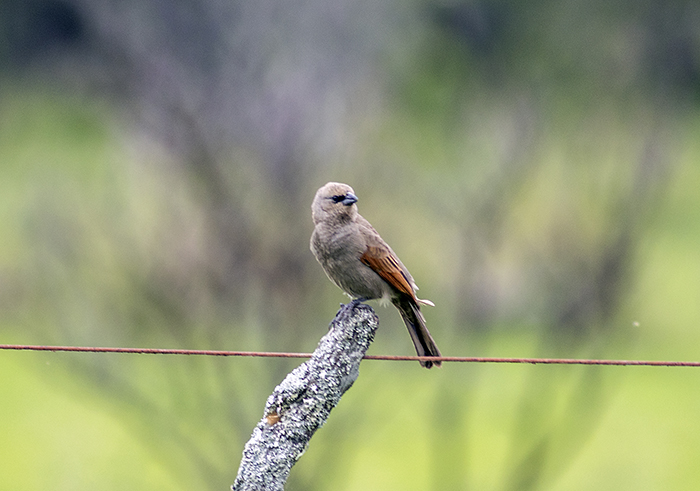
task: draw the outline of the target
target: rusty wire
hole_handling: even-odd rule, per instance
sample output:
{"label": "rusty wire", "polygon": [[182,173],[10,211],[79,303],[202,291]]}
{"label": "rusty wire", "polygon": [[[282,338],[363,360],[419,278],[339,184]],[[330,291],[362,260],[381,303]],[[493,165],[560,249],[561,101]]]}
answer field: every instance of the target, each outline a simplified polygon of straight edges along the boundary
{"label": "rusty wire", "polygon": [[[700,361],[627,360],[592,359],[554,358],[482,357],[467,357],[445,356],[437,358],[433,357],[378,355],[366,355],[363,359],[372,360],[403,361],[414,361],[429,360],[447,362],[516,364],[581,365],[624,366],[652,366],[675,367],[700,367]],[[206,356],[235,357],[265,357],[288,358],[311,358],[311,353],[265,352],[251,351],[198,350],[180,349],[146,348],[104,347],[58,346],[8,344],[0,344],[0,350],[33,351],[67,352],[116,353]]]}

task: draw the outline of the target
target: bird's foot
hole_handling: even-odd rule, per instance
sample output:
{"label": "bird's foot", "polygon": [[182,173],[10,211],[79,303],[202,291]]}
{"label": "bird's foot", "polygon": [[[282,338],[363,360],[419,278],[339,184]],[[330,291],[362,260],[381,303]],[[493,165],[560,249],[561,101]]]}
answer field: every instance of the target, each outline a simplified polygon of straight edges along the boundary
{"label": "bird's foot", "polygon": [[336,315],[337,315],[349,308],[351,310],[353,309],[358,305],[368,300],[370,300],[369,299],[365,297],[361,297],[361,298],[352,299],[348,304],[340,304],[340,308]]}

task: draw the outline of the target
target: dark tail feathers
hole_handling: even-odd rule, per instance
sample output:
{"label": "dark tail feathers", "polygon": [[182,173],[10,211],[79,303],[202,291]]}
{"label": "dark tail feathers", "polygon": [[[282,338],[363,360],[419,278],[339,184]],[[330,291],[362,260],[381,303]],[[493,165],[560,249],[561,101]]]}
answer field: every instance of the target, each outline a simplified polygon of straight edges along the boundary
{"label": "dark tail feathers", "polygon": [[[440,357],[441,354],[426,326],[424,318],[417,303],[410,297],[405,295],[392,299],[392,302],[399,311],[412,339],[418,356],[427,356]],[[441,361],[420,361],[421,366],[428,368],[434,366],[441,367]]]}

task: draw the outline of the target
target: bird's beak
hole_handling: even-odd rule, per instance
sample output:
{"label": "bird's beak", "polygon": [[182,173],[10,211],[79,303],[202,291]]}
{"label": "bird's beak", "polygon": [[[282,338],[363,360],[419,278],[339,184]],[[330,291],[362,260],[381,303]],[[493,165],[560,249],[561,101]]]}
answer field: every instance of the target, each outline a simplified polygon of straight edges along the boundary
{"label": "bird's beak", "polygon": [[342,201],[343,205],[348,206],[350,206],[358,201],[358,198],[352,193],[347,193],[344,200]]}

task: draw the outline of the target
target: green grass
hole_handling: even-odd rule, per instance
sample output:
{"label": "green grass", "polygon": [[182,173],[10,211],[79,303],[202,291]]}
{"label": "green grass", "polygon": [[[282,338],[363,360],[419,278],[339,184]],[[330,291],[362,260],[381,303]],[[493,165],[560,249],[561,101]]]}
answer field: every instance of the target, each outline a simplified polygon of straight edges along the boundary
{"label": "green grass", "polygon": [[[441,370],[425,371],[416,364],[364,363],[360,376],[292,472],[288,489],[388,490],[437,489],[498,490],[532,478],[531,489],[566,490],[695,489],[700,481],[696,458],[700,449],[700,394],[696,369],[550,367],[446,364]],[[167,221],[197,222],[198,210],[184,206],[171,216],[169,195],[186,195],[187,184],[133,159],[110,134],[106,109],[18,89],[14,99],[3,98],[0,131],[0,268],[1,291],[0,342],[91,341],[97,343],[178,343],[178,338],[163,336],[158,323],[182,321],[182,329],[197,331],[188,340],[206,338],[198,323],[160,317],[160,310],[139,298],[124,267],[145,268],[162,253],[155,230]],[[222,489],[234,479],[243,442],[262,412],[273,371],[285,372],[297,363],[250,360],[187,360],[167,358],[96,357],[85,367],[64,355],[0,351],[0,422],[0,490],[70,489],[131,490]],[[406,236],[416,226],[429,237],[422,243],[446,253],[412,269],[424,292],[439,305],[427,314],[433,333],[446,354],[496,356],[559,356],[568,345],[550,340],[535,318],[510,320],[481,333],[466,325],[453,326],[458,299],[451,297],[455,256],[465,247],[455,226],[472,203],[469,192],[454,197],[462,178],[475,188],[488,181],[490,165],[498,161],[488,130],[459,145],[441,134],[439,123],[427,121],[429,136],[420,142],[420,123],[401,117],[378,134],[390,141],[370,141],[365,156],[385,145],[388,176],[405,164],[404,180],[413,198],[396,224],[378,212],[380,198],[363,200],[376,225],[387,222],[387,235]],[[661,359],[700,359],[700,254],[700,149],[690,123],[662,196],[639,228],[639,245],[618,314],[610,322],[619,332],[590,345],[572,345],[574,354]],[[623,124],[610,124],[616,135],[606,145],[572,144],[565,129],[546,138],[536,153],[542,164],[506,202],[514,207],[505,215],[506,245],[489,256],[506,278],[524,255],[516,246],[526,243],[543,256],[549,253],[548,234],[560,224],[584,251],[599,244],[608,203],[596,198],[624,181],[624,172],[614,167],[637,150],[641,138]],[[411,352],[404,330],[392,309],[377,309],[383,321],[372,352]],[[481,147],[486,162],[463,168],[450,161],[466,149]],[[238,349],[253,336],[226,324],[226,348]],[[108,383],[126,381],[148,404],[138,405]],[[416,262],[426,253],[416,241],[404,246],[406,264]],[[581,149],[580,161],[569,162],[566,158]],[[263,322],[252,313],[246,323]],[[424,166],[434,156],[433,170]]]}
{"label": "green grass", "polygon": [[169,468],[157,460],[139,436],[129,431],[121,417],[108,410],[101,398],[88,387],[75,383],[56,355],[21,352],[3,352],[0,358],[0,373],[4,374],[1,386],[0,411],[4,426],[0,434],[0,458],[3,477],[0,483],[0,490],[15,491],[43,489],[68,490],[86,489],[123,490],[128,489],[175,490],[188,488]]}

